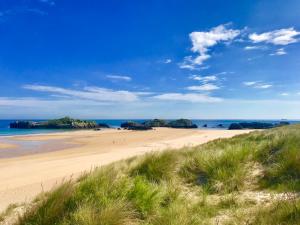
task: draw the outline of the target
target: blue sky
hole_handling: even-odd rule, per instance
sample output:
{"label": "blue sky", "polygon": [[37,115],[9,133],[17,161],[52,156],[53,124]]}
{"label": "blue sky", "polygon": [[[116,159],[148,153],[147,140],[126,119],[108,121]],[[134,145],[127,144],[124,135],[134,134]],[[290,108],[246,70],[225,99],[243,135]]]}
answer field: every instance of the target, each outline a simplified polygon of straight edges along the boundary
{"label": "blue sky", "polygon": [[234,118],[251,119],[300,119],[300,4],[298,0],[223,1],[161,0],[144,1],[48,0],[0,0],[0,118],[50,118],[67,115],[82,118],[172,118],[185,117],[189,118],[224,119]]}

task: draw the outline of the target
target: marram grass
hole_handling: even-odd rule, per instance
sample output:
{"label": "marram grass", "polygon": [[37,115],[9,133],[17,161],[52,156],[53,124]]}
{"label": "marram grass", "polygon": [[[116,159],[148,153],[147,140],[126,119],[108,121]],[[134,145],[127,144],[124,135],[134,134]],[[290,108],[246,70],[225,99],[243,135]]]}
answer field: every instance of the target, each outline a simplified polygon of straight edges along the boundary
{"label": "marram grass", "polygon": [[[300,224],[300,201],[297,195],[300,190],[300,126],[294,125],[263,131],[259,131],[227,139],[213,141],[201,146],[173,151],[167,151],[160,153],[153,153],[123,161],[99,168],[75,181],[66,182],[56,189],[40,196],[35,203],[31,204],[15,225],[166,225],[221,224],[264,224],[268,225],[281,224]],[[282,193],[287,193],[289,197],[282,197]],[[267,198],[261,198],[262,195],[271,196]]]}

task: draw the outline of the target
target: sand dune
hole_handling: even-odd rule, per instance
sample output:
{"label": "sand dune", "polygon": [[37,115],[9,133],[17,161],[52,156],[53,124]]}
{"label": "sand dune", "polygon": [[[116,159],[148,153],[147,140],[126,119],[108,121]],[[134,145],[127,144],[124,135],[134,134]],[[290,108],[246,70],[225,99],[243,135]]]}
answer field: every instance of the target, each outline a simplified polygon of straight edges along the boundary
{"label": "sand dune", "polygon": [[[27,155],[0,159],[0,211],[4,210],[10,203],[25,202],[29,201],[42,190],[46,191],[58,183],[65,179],[70,179],[71,176],[75,177],[86,171],[98,166],[104,165],[119,160],[153,151],[157,151],[169,148],[177,149],[186,146],[194,146],[219,138],[227,138],[239,134],[245,133],[250,131],[240,130],[231,131],[227,130],[198,130],[160,128],[148,131],[102,130],[104,131],[80,131],[50,134],[37,135],[13,137],[9,137],[9,141],[49,141],[50,147]],[[0,152],[5,149],[4,143],[0,144]],[[11,151],[13,151],[15,146],[11,146]]]}

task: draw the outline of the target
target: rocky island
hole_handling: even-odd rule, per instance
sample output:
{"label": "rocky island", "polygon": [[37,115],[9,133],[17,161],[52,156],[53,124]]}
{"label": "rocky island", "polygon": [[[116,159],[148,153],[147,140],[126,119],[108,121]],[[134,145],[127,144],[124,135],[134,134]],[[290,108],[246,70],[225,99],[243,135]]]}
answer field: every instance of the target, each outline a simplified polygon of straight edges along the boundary
{"label": "rocky island", "polygon": [[230,125],[228,129],[231,130],[249,129],[268,129],[281,126],[289,125],[290,123],[286,121],[281,121],[281,122],[273,124],[274,123],[258,122],[247,122],[233,123]]}
{"label": "rocky island", "polygon": [[186,119],[181,119],[169,121],[164,120],[160,119],[154,119],[152,120],[148,120],[142,123],[132,122],[134,121],[128,121],[121,124],[121,127],[125,129],[132,130],[149,130],[153,128],[154,127],[160,127],[179,128],[183,128],[188,129],[195,128],[199,127],[190,120]]}
{"label": "rocky island", "polygon": [[81,120],[77,119],[73,119],[69,117],[63,117],[65,118],[56,119],[45,121],[38,122],[30,121],[16,121],[12,123],[10,123],[10,128],[25,129],[87,129],[98,128],[98,124],[96,122],[92,121]]}

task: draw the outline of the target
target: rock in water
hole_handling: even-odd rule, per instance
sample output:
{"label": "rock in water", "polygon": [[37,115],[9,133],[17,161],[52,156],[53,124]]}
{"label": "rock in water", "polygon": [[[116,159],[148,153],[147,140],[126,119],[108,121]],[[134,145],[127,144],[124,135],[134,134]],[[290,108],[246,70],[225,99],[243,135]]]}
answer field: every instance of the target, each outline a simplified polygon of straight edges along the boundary
{"label": "rock in water", "polygon": [[240,125],[242,124],[237,123],[234,123],[230,124],[230,125],[228,129],[231,130],[239,130],[244,128]]}
{"label": "rock in water", "polygon": [[150,130],[153,128],[148,126],[147,126],[144,124],[139,123],[132,121],[128,121],[126,122],[121,124],[121,127],[129,130]]}
{"label": "rock in water", "polygon": [[169,127],[174,128],[197,128],[199,127],[195,124],[193,124],[191,120],[185,119],[177,119],[179,120],[170,121],[168,124]]}
{"label": "rock in water", "polygon": [[75,119],[73,119],[69,117],[65,117],[63,118],[40,122],[24,121],[16,121],[10,124],[10,128],[27,129],[86,129],[97,128],[97,126],[96,122],[92,121],[87,121]]}
{"label": "rock in water", "polygon": [[168,125],[167,121],[160,119],[152,119],[154,120],[149,120],[143,123],[145,126],[154,127],[167,127]]}
{"label": "rock in water", "polygon": [[230,130],[243,129],[269,129],[275,127],[275,125],[271,123],[257,122],[242,122],[240,123],[232,123],[229,127],[228,129]]}

